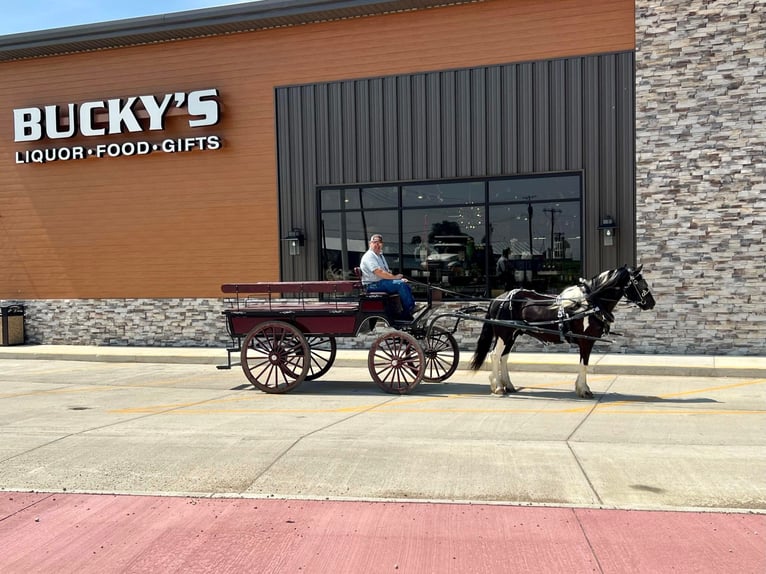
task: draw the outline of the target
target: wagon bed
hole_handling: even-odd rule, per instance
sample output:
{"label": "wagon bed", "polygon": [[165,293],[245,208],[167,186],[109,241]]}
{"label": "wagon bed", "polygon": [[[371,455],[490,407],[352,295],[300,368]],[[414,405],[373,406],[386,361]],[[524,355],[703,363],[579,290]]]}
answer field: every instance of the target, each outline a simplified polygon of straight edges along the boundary
{"label": "wagon bed", "polygon": [[227,368],[232,367],[231,354],[238,353],[243,371],[252,384],[264,392],[279,393],[290,391],[304,381],[318,378],[326,373],[334,361],[337,349],[336,337],[353,337],[370,332],[379,321],[395,329],[379,336],[371,346],[368,359],[368,368],[375,382],[385,391],[396,393],[410,392],[421,380],[434,381],[446,380],[456,369],[458,361],[458,348],[452,333],[440,328],[424,329],[425,319],[432,307],[431,291],[426,306],[417,312],[413,321],[398,320],[401,305],[398,295],[366,292],[360,281],[306,281],[289,282],[228,283],[220,286],[228,306],[224,311],[228,331],[233,343],[227,350],[229,357]]}

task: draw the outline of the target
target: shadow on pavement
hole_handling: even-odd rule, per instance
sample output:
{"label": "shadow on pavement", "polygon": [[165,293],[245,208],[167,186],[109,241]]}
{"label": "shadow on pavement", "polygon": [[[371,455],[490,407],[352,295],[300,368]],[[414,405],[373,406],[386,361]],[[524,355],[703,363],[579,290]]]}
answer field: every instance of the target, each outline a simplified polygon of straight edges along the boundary
{"label": "shadow on pavement", "polygon": [[[320,379],[312,381],[305,381],[298,387],[286,394],[293,395],[324,395],[328,396],[349,395],[389,397],[404,396],[415,396],[446,397],[452,395],[485,396],[499,399],[503,398],[521,400],[537,399],[593,402],[597,401],[601,404],[620,403],[697,404],[716,403],[720,401],[703,397],[670,397],[666,398],[652,395],[645,395],[614,393],[595,393],[595,399],[586,399],[578,397],[573,389],[530,387],[517,386],[517,392],[497,397],[491,395],[488,384],[449,382],[436,383],[422,382],[409,394],[399,395],[384,392],[372,381],[337,381]],[[244,383],[229,390],[251,392],[263,392],[248,383]]]}

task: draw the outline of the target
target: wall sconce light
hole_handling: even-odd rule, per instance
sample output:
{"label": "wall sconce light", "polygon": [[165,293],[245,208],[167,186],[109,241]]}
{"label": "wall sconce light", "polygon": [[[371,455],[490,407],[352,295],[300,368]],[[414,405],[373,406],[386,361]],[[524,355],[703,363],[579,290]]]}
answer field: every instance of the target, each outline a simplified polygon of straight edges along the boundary
{"label": "wall sconce light", "polygon": [[602,218],[598,228],[602,233],[603,246],[610,246],[614,245],[614,238],[617,229],[617,225],[611,215],[607,215]]}
{"label": "wall sconce light", "polygon": [[293,228],[283,240],[287,242],[288,250],[289,255],[294,256],[300,255],[301,249],[305,243],[305,237],[302,230],[298,228]]}

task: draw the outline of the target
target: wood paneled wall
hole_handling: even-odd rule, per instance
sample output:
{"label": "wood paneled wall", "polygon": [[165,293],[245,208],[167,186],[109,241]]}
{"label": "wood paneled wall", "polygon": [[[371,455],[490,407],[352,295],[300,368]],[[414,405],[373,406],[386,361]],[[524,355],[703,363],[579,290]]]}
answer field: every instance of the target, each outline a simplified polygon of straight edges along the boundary
{"label": "wood paneled wall", "polygon": [[[274,280],[280,276],[274,86],[632,50],[634,46],[634,2],[603,0],[492,0],[480,3],[248,33],[45,58],[0,64],[0,299],[216,297],[222,282]],[[221,123],[213,128],[191,130],[176,118],[160,133],[88,138],[103,143],[201,135],[205,131],[223,136],[223,150],[58,162],[43,165],[15,164],[14,153],[35,146],[13,143],[13,108],[200,89],[218,87],[223,110]],[[82,141],[57,140],[44,145],[73,145]]]}

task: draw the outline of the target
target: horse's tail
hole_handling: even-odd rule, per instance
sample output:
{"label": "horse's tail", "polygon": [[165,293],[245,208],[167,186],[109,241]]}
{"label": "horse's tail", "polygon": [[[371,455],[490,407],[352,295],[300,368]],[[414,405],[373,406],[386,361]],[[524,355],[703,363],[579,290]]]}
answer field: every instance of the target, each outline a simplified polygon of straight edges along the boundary
{"label": "horse's tail", "polygon": [[[494,338],[493,326],[489,323],[484,323],[481,333],[477,342],[477,347],[470,363],[470,369],[474,371],[479,370],[491,348]],[[490,312],[487,313],[487,318],[490,318]]]}

